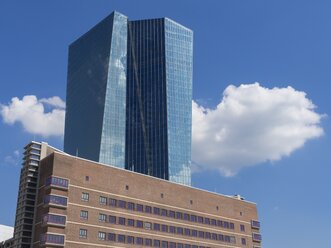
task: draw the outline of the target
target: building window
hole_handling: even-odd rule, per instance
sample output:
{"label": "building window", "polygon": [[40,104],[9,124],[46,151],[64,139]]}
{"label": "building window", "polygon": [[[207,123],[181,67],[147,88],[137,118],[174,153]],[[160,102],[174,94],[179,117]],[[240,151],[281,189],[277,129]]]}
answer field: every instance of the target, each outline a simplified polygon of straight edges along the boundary
{"label": "building window", "polygon": [[120,208],[124,208],[125,210],[126,206],[126,201],[120,200],[118,201],[118,205]]}
{"label": "building window", "polygon": [[125,235],[120,235],[119,233],[118,238],[118,242],[121,243],[125,243]]}
{"label": "building window", "polygon": [[246,245],[246,239],[245,238],[241,238],[241,243],[242,245]]}
{"label": "building window", "polygon": [[132,226],[133,228],[134,224],[134,220],[132,219],[128,219],[127,222],[128,226]]}
{"label": "building window", "polygon": [[61,178],[59,177],[51,176],[47,178],[45,184],[46,188],[48,186],[52,186],[59,187],[64,189],[68,189],[69,181],[66,179]]}
{"label": "building window", "polygon": [[192,205],[193,204],[193,200],[190,200],[190,204]]}
{"label": "building window", "polygon": [[158,231],[160,231],[160,224],[156,223],[154,223],[154,227],[153,230]]}
{"label": "building window", "polygon": [[176,230],[175,226],[169,226],[169,232],[171,233],[175,233],[175,229]]}
{"label": "building window", "polygon": [[104,232],[98,232],[98,239],[103,241],[106,240],[106,233]]}
{"label": "building window", "polygon": [[146,237],[145,242],[145,246],[152,246],[152,240],[151,239],[147,239]]}
{"label": "building window", "polygon": [[229,224],[229,228],[233,230],[234,228],[234,223],[230,222]]}
{"label": "building window", "polygon": [[230,243],[235,244],[236,242],[236,238],[234,236],[230,236]]}
{"label": "building window", "polygon": [[160,240],[154,240],[154,247],[160,247]]}
{"label": "building window", "polygon": [[47,205],[54,205],[64,207],[68,206],[67,205],[67,198],[65,197],[54,195],[47,195],[45,196],[44,197],[44,204]]}
{"label": "building window", "polygon": [[177,248],[183,248],[183,244],[181,243],[177,243]]}
{"label": "building window", "polygon": [[161,209],[161,216],[167,216],[167,210],[165,209]]}
{"label": "building window", "polygon": [[122,217],[119,217],[118,220],[118,224],[122,225],[126,225],[125,224],[126,220],[125,222],[126,219]]}
{"label": "building window", "polygon": [[195,215],[191,215],[190,218],[191,223],[192,222],[196,222],[197,220],[197,216]]}
{"label": "building window", "polygon": [[109,233],[108,236],[108,240],[111,241],[116,241],[116,234],[112,233]]}
{"label": "building window", "polygon": [[198,216],[197,219],[198,223],[203,223],[203,217],[202,216]]}
{"label": "building window", "polygon": [[176,212],[176,219],[182,219],[182,213],[180,212]]}
{"label": "building window", "polygon": [[212,240],[217,240],[217,234],[216,233],[212,233],[211,236]]}
{"label": "building window", "polygon": [[111,216],[110,214],[109,219],[109,223],[116,224],[116,216]]}
{"label": "building window", "polygon": [[151,230],[152,224],[149,222],[144,222],[144,228],[148,230]]}
{"label": "building window", "polygon": [[82,210],[80,212],[80,219],[87,220],[88,218],[88,211]]}
{"label": "building window", "polygon": [[207,239],[211,239],[211,233],[209,232],[205,232],[205,238]]}
{"label": "building window", "polygon": [[257,233],[253,233],[252,235],[253,241],[260,242],[262,241],[262,237],[261,234]]}
{"label": "building window", "polygon": [[184,215],[184,220],[188,221],[190,218],[189,214],[185,213],[184,213],[183,217]]}
{"label": "building window", "polygon": [[81,200],[84,201],[89,201],[89,193],[83,192],[82,191]]}
{"label": "building window", "polygon": [[64,244],[64,239],[65,239],[64,235],[60,235],[45,233],[47,234],[41,234],[40,237],[40,244],[43,245],[54,245],[58,246],[59,245],[63,246]]}
{"label": "building window", "polygon": [[190,236],[190,232],[191,234],[190,229],[186,228],[184,229],[184,233],[186,236]]}
{"label": "building window", "polygon": [[251,223],[251,227],[255,229],[259,229],[260,227],[260,222],[256,220],[252,220]]}
{"label": "building window", "polygon": [[79,237],[82,238],[86,239],[87,237],[87,230],[85,229],[80,229],[79,232]]}
{"label": "building window", "polygon": [[141,204],[136,204],[136,210],[140,212],[143,212],[143,205]]}
{"label": "building window", "polygon": [[197,230],[194,230],[194,228],[191,232],[191,234],[193,237],[197,237]]}
{"label": "building window", "polygon": [[170,210],[169,213],[169,217],[171,218],[175,218],[175,212]]}
{"label": "building window", "polygon": [[155,215],[159,215],[160,213],[160,209],[156,207],[153,208],[153,212]]}
{"label": "building window", "polygon": [[240,231],[245,232],[245,225],[241,224],[240,227]]}
{"label": "building window", "polygon": [[105,214],[99,213],[99,221],[102,222],[106,222],[107,218],[107,215]]}
{"label": "building window", "polygon": [[166,225],[162,225],[161,227],[161,231],[164,232],[168,232],[168,226]]}
{"label": "building window", "polygon": [[162,241],[162,248],[168,248],[168,242],[166,241]]}
{"label": "building window", "polygon": [[115,199],[109,198],[109,205],[115,207],[117,206],[117,200]]}
{"label": "building window", "polygon": [[42,224],[45,225],[59,225],[64,226],[66,222],[66,216],[51,214],[47,214],[43,216],[42,220]]}
{"label": "building window", "polygon": [[220,241],[224,241],[224,235],[220,234],[218,236],[218,240]]}
{"label": "building window", "polygon": [[143,221],[137,220],[136,223],[136,227],[141,228],[143,228]]}
{"label": "building window", "polygon": [[160,195],[161,198],[164,198],[164,194],[162,192]]}
{"label": "building window", "polygon": [[177,227],[177,231],[176,232],[177,234],[181,234],[182,236],[183,232],[183,228],[181,227]]}
{"label": "building window", "polygon": [[215,225],[217,225],[217,223],[215,219],[211,219],[211,225],[217,226]]}
{"label": "building window", "polygon": [[211,225],[210,224],[210,219],[209,218],[205,218],[205,224]]}
{"label": "building window", "polygon": [[170,242],[169,244],[169,248],[176,248],[176,243],[174,242]]}
{"label": "building window", "polygon": [[125,186],[126,190],[129,190],[129,186],[127,185]]}
{"label": "building window", "polygon": [[219,210],[219,206],[216,206],[216,210],[218,211]]}
{"label": "building window", "polygon": [[100,206],[101,205],[107,205],[107,197],[100,196],[99,199]]}
{"label": "building window", "polygon": [[85,181],[89,181],[89,176],[85,176]]}
{"label": "building window", "polygon": [[147,213],[151,213],[152,211],[152,207],[150,206],[145,206],[145,212]]}
{"label": "building window", "polygon": [[203,231],[199,231],[198,234],[199,238],[204,238],[204,232]]}
{"label": "building window", "polygon": [[130,244],[134,244],[134,237],[132,236],[127,236],[127,243]]}
{"label": "building window", "polygon": [[130,210],[134,210],[134,208],[135,204],[132,202],[128,202],[128,209]]}
{"label": "building window", "polygon": [[137,237],[136,240],[136,244],[139,245],[143,245],[143,238],[139,237]]}

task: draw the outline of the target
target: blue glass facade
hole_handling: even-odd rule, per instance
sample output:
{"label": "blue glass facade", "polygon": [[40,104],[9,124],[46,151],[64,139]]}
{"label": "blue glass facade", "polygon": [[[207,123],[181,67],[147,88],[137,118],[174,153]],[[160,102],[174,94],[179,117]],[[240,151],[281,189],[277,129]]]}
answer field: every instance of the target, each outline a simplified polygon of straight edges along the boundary
{"label": "blue glass facade", "polygon": [[125,156],[125,119],[126,97],[126,81],[127,17],[115,12],[114,12],[77,40],[69,46],[68,76],[67,83],[66,115],[64,145],[64,152],[84,158],[124,168]]}
{"label": "blue glass facade", "polygon": [[65,130],[64,151],[81,157],[187,185],[191,185],[191,123],[193,32],[179,24],[167,18],[133,21],[128,21],[127,17],[114,12],[71,45],[69,51],[67,98],[67,108]]}

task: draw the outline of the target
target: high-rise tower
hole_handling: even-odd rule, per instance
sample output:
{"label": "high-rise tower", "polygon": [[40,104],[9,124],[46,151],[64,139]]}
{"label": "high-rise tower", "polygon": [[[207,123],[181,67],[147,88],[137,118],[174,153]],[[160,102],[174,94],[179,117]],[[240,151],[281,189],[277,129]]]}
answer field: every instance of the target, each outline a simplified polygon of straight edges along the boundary
{"label": "high-rise tower", "polygon": [[187,185],[191,184],[190,166],[191,160],[191,123],[193,32],[187,28],[167,18],[134,21],[130,21],[121,14],[114,12],[81,37],[70,46],[69,53],[67,97],[67,107],[64,144],[64,151],[74,155],[176,182]]}

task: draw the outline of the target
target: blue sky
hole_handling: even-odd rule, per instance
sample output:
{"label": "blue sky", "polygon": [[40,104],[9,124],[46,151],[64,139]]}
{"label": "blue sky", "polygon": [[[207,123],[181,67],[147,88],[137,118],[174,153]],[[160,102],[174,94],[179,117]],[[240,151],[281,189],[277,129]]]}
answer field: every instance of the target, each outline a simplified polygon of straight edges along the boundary
{"label": "blue sky", "polygon": [[[107,0],[91,1],[0,1],[0,102],[2,110],[12,104],[11,99],[17,96],[19,100],[28,95],[35,95],[39,104],[43,104],[49,112],[55,105],[46,104],[45,99],[55,96],[65,99],[68,45],[115,9],[133,20],[166,16],[194,30],[194,55],[193,96],[196,103],[196,116],[203,118],[196,124],[199,128],[205,124],[212,133],[195,129],[195,142],[202,147],[210,137],[216,142],[207,143],[219,154],[213,159],[193,147],[194,159],[199,165],[193,176],[193,186],[230,195],[239,193],[249,200],[257,203],[259,215],[262,224],[263,246],[268,248],[307,247],[329,247],[331,197],[330,193],[331,185],[330,126],[331,101],[329,96],[331,89],[331,14],[331,1],[264,1],[215,1],[144,1],[111,1]],[[55,147],[62,148],[63,138],[57,135],[45,137],[23,129],[22,120],[9,125],[2,114],[0,122],[0,173],[2,177],[0,184],[1,200],[0,224],[13,225],[15,213],[22,147],[31,140],[44,140]],[[236,119],[233,111],[228,114],[223,108],[233,109],[233,102],[241,104],[245,118]],[[279,128],[290,136],[270,135],[270,131]],[[222,141],[224,130],[233,134],[231,140]],[[198,142],[197,133],[205,138]],[[201,110],[203,105],[209,114]],[[220,136],[212,137],[219,131]]]}

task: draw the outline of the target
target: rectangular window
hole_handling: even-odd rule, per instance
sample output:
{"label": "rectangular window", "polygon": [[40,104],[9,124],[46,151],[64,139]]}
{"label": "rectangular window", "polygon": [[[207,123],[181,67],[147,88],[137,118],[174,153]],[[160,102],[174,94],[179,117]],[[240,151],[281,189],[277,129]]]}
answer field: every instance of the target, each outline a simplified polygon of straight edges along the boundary
{"label": "rectangular window", "polygon": [[262,237],[261,234],[257,233],[253,233],[252,235],[253,241],[261,242],[262,241]]}
{"label": "rectangular window", "polygon": [[217,240],[217,234],[216,233],[212,233],[211,236],[212,241],[213,240]]}
{"label": "rectangular window", "polygon": [[160,247],[160,240],[154,240],[154,244],[153,247]]}
{"label": "rectangular window", "polygon": [[82,238],[86,239],[87,237],[87,230],[85,229],[80,229],[79,232],[79,237]]}
{"label": "rectangular window", "polygon": [[145,239],[145,246],[152,246],[152,240],[150,239]]}
{"label": "rectangular window", "polygon": [[47,214],[43,216],[42,220],[42,224],[45,225],[59,225],[64,226],[66,222],[66,216],[51,214]]}
{"label": "rectangular window", "polygon": [[112,198],[109,198],[109,205],[115,207],[117,206],[117,200]]}
{"label": "rectangular window", "polygon": [[106,222],[107,218],[107,215],[105,214],[99,213],[99,221],[102,222]]}
{"label": "rectangular window", "polygon": [[169,213],[169,217],[171,218],[175,218],[175,212],[170,210]]}
{"label": "rectangular window", "polygon": [[191,245],[189,244],[184,244],[184,248],[191,248]]}
{"label": "rectangular window", "polygon": [[164,232],[168,232],[168,226],[166,225],[161,225],[161,231]]}
{"label": "rectangular window", "polygon": [[110,214],[109,219],[109,223],[116,224],[116,216],[111,216]]}
{"label": "rectangular window", "polygon": [[218,240],[220,241],[224,241],[224,235],[220,234],[218,236]]}
{"label": "rectangular window", "polygon": [[108,236],[108,240],[111,241],[116,241],[116,234],[112,233],[109,233]]}
{"label": "rectangular window", "polygon": [[260,222],[256,220],[252,220],[251,223],[251,227],[257,229],[261,228],[260,227]]}
{"label": "rectangular window", "polygon": [[180,212],[176,212],[176,219],[182,219],[182,213]]}
{"label": "rectangular window", "polygon": [[67,206],[67,198],[65,197],[54,195],[45,195],[44,198],[44,204],[46,205],[50,204],[48,205],[53,205],[65,207]]}
{"label": "rectangular window", "polygon": [[118,220],[118,224],[122,225],[126,225],[125,224],[126,220],[125,222],[126,219],[122,217],[119,217]]}
{"label": "rectangular window", "polygon": [[136,223],[136,227],[141,228],[143,228],[143,221],[137,220]]}
{"label": "rectangular window", "polygon": [[136,240],[136,244],[139,245],[143,245],[143,238],[139,237],[137,237]]}
{"label": "rectangular window", "polygon": [[169,248],[176,248],[176,243],[174,242],[170,242],[169,244]]}
{"label": "rectangular window", "polygon": [[184,213],[183,217],[184,215],[184,220],[188,221],[190,218],[189,214],[185,213]]}
{"label": "rectangular window", "polygon": [[230,222],[229,224],[229,228],[233,230],[234,228],[234,223]]}
{"label": "rectangular window", "polygon": [[141,204],[136,204],[136,210],[140,212],[143,212],[143,205]]}
{"label": "rectangular window", "polygon": [[240,227],[240,231],[245,232],[245,225],[241,224]]}
{"label": "rectangular window", "polygon": [[234,236],[230,236],[230,243],[235,244],[236,242],[236,238]]}
{"label": "rectangular window", "polygon": [[132,226],[133,228],[134,224],[134,220],[132,219],[128,219],[127,222],[128,226]]}
{"label": "rectangular window", "polygon": [[89,201],[89,193],[83,192],[82,191],[81,200],[84,201]]}
{"label": "rectangular window", "polygon": [[198,223],[203,223],[203,217],[202,216],[198,216],[197,219]]}
{"label": "rectangular window", "polygon": [[197,230],[194,230],[194,228],[191,232],[191,234],[193,237],[197,237]]}
{"label": "rectangular window", "polygon": [[46,188],[48,186],[53,186],[61,188],[68,189],[69,181],[66,179],[58,177],[52,176],[51,176],[47,178],[45,184]]}
{"label": "rectangular window", "polygon": [[167,216],[167,210],[165,209],[161,209],[161,216]]}
{"label": "rectangular window", "polygon": [[147,213],[151,213],[152,211],[152,207],[150,206],[145,206],[145,212]]}
{"label": "rectangular window", "polygon": [[223,227],[228,229],[229,227],[229,222],[225,221],[223,223]]}
{"label": "rectangular window", "polygon": [[156,223],[154,223],[154,225],[153,230],[158,231],[160,231],[160,224]]}
{"label": "rectangular window", "polygon": [[216,220],[215,219],[211,219],[211,225],[216,226]]}
{"label": "rectangular window", "polygon": [[80,212],[80,219],[87,220],[88,218],[88,211],[82,210]]}
{"label": "rectangular window", "polygon": [[202,231],[200,231],[198,232],[199,236],[198,234],[199,238],[204,238],[204,232]]}
{"label": "rectangular window", "polygon": [[246,245],[246,239],[245,238],[241,238],[241,243],[242,245]]}
{"label": "rectangular window", "polygon": [[98,239],[103,241],[106,240],[106,233],[104,232],[98,232]]}
{"label": "rectangular window", "polygon": [[128,209],[130,210],[134,210],[135,204],[132,202],[128,202]]}
{"label": "rectangular window", "polygon": [[183,244],[181,243],[177,243],[177,248],[183,248]]}
{"label": "rectangular window", "polygon": [[128,236],[127,239],[127,243],[130,244],[134,244],[134,237],[132,236]]}
{"label": "rectangular window", "polygon": [[190,217],[190,221],[193,222],[197,222],[197,216],[195,215],[191,215]]}
{"label": "rectangular window", "polygon": [[144,222],[144,228],[148,230],[151,230],[152,226],[153,225],[149,222]]}
{"label": "rectangular window", "polygon": [[177,228],[176,232],[177,234],[181,234],[182,236],[183,232],[183,228],[181,227],[177,227],[176,230]]}
{"label": "rectangular window", "polygon": [[209,232],[205,232],[205,238],[207,239],[211,239],[211,233]]}
{"label": "rectangular window", "polygon": [[160,209],[156,207],[153,208],[153,213],[156,215],[160,215]]}
{"label": "rectangular window", "polygon": [[118,238],[118,242],[121,243],[125,243],[125,235],[120,235],[119,233]]}
{"label": "rectangular window", "polygon": [[48,234],[41,234],[40,237],[40,244],[43,245],[59,245],[63,246],[64,244],[64,235]]}
{"label": "rectangular window", "polygon": [[125,209],[126,207],[126,201],[120,200],[118,202],[118,207],[123,208]]}
{"label": "rectangular window", "polygon": [[162,247],[163,248],[168,248],[168,242],[166,241],[162,241],[161,245]]}
{"label": "rectangular window", "polygon": [[99,199],[99,204],[102,205],[107,205],[107,197],[100,196]]}
{"label": "rectangular window", "polygon": [[176,230],[175,226],[169,226],[169,232],[171,233],[175,233],[176,231],[174,230]]}
{"label": "rectangular window", "polygon": [[190,236],[190,232],[191,234],[190,229],[186,228],[184,229],[184,233],[186,236]]}
{"label": "rectangular window", "polygon": [[211,225],[210,224],[210,219],[209,218],[205,218],[205,224]]}

